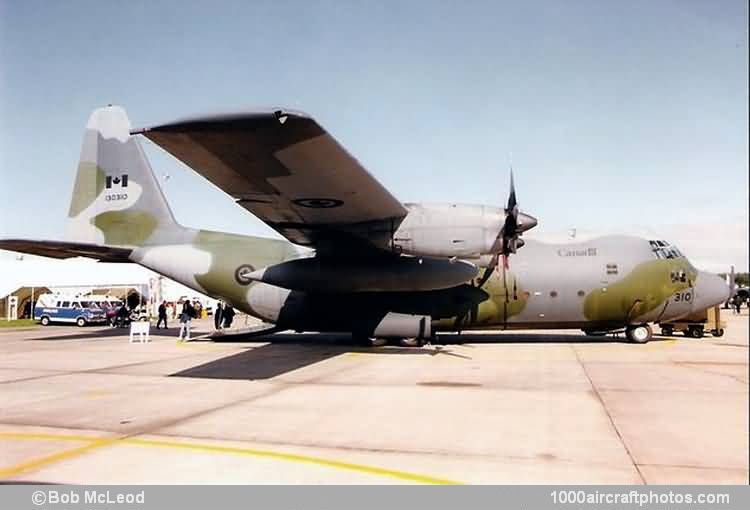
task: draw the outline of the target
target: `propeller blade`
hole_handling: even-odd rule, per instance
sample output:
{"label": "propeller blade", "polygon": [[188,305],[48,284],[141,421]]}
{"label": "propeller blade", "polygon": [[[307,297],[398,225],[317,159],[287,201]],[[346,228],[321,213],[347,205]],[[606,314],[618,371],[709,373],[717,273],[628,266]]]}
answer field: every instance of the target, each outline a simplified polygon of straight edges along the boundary
{"label": "propeller blade", "polygon": [[494,241],[491,247],[490,252],[493,256],[480,280],[480,287],[487,281],[498,264],[498,257],[503,256],[503,268],[508,270],[509,266],[508,261],[509,255],[517,253],[518,248],[522,247],[525,243],[520,237],[523,233],[537,225],[537,219],[531,216],[520,212],[515,189],[513,170],[511,166],[510,173],[510,189],[505,212],[505,218],[503,224]]}
{"label": "propeller blade", "polygon": [[517,202],[515,189],[514,184],[514,180],[512,168],[511,167],[510,174],[510,193],[508,198],[507,209],[509,211],[515,209],[517,210]]}
{"label": "propeller blade", "polygon": [[490,262],[485,269],[480,279],[477,284],[477,287],[481,288],[485,284],[492,274],[495,268],[498,264],[498,260],[499,254],[497,253],[491,258]]}

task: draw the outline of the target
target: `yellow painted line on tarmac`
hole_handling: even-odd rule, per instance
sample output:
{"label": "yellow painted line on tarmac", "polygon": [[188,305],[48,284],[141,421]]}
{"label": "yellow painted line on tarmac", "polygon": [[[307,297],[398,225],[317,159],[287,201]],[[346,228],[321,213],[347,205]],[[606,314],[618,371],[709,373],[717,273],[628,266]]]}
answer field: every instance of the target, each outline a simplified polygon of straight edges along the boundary
{"label": "yellow painted line on tarmac", "polygon": [[107,438],[96,438],[81,436],[70,436],[64,437],[48,434],[24,434],[0,433],[0,438],[8,439],[82,441],[86,441],[87,444],[71,449],[19,463],[15,465],[5,468],[0,468],[0,478],[6,478],[15,477],[24,473],[42,468],[48,465],[82,455],[96,449],[104,447],[119,441],[119,437]]}
{"label": "yellow painted line on tarmac", "polygon": [[677,345],[678,339],[670,339],[666,340],[651,341],[644,346],[650,349],[656,349],[668,347],[673,347]]}
{"label": "yellow painted line on tarmac", "polygon": [[0,478],[7,478],[57,462],[71,458],[114,443],[177,449],[267,458],[285,461],[310,464],[392,478],[422,484],[455,485],[460,482],[419,474],[334,460],[316,457],[275,451],[197,443],[127,437],[98,438],[82,435],[25,433],[0,432],[0,439],[66,441],[85,441],[89,443],[80,447],[25,462],[6,468],[0,468]]}
{"label": "yellow painted line on tarmac", "polygon": [[122,441],[131,444],[191,450],[218,453],[223,453],[270,458],[281,460],[319,465],[341,469],[388,477],[425,484],[458,484],[458,482],[412,473],[351,463],[315,457],[303,455],[285,453],[276,451],[214,445],[134,438],[129,438]]}
{"label": "yellow painted line on tarmac", "polygon": [[83,396],[88,399],[95,399],[106,398],[116,394],[112,391],[104,390],[90,390],[83,393]]}
{"label": "yellow painted line on tarmac", "polygon": [[106,437],[100,438],[96,436],[87,435],[65,434],[36,433],[14,432],[8,432],[0,431],[0,439],[21,440],[34,440],[45,441],[43,440],[56,441],[91,442],[100,439],[106,439]]}

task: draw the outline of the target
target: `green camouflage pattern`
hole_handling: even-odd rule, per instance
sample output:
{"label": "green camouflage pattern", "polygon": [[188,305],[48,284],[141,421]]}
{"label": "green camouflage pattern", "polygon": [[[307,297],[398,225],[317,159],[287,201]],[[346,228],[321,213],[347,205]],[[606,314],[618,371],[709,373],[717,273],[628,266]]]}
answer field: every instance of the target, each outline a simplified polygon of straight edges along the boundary
{"label": "green camouflage pattern", "polygon": [[[131,260],[208,295],[225,300],[241,310],[271,322],[290,314],[290,291],[249,280],[246,276],[252,271],[295,258],[313,256],[313,251],[285,241],[187,228],[176,223],[136,136],[130,136],[130,125],[123,109],[109,106],[95,111],[87,124],[69,212],[68,242],[127,250]],[[723,297],[722,290],[706,273],[698,272],[681,253],[673,253],[666,258],[647,240],[632,237],[612,236],[574,244],[547,244],[530,241],[510,259],[509,268],[498,267],[481,287],[487,297],[476,303],[454,302],[447,315],[433,316],[433,330],[529,327],[614,327],[688,315],[696,306],[709,306]],[[392,300],[401,308],[389,310],[389,302],[373,299],[379,314],[389,311],[405,314],[422,313],[407,300]],[[464,286],[477,286],[478,278]],[[338,327],[334,316],[330,328]],[[323,293],[314,299],[327,300]],[[368,309],[357,312],[367,317]]]}

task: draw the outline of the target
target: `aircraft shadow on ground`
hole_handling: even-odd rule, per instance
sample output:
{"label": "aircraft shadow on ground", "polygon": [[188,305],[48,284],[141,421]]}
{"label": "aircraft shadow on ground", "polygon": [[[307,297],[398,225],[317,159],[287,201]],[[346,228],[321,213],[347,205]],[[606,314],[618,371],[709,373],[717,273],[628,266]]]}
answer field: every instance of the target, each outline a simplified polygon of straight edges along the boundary
{"label": "aircraft shadow on ground", "polygon": [[[80,328],[71,325],[71,330],[67,331],[58,329],[43,336],[32,336],[24,340],[29,341],[64,340],[94,340],[103,338],[120,337],[129,337],[129,328],[106,328],[102,327]],[[151,337],[177,337],[179,332],[179,327],[170,328],[166,330],[161,329],[157,330],[152,327],[150,331]],[[192,334],[195,336],[205,335],[206,331],[196,331]]]}
{"label": "aircraft shadow on ground", "polygon": [[343,354],[360,352],[372,355],[401,355],[448,356],[470,360],[472,356],[452,351],[450,346],[465,344],[514,343],[572,343],[625,342],[624,338],[598,337],[590,337],[583,335],[570,335],[535,333],[506,333],[499,334],[481,334],[439,335],[437,344],[421,348],[390,345],[376,348],[361,347],[354,342],[349,335],[280,333],[264,336],[223,338],[221,343],[260,342],[264,343],[256,347],[248,347],[240,352],[171,374],[170,377],[187,377],[217,379],[235,379],[250,380],[269,379]]}
{"label": "aircraft shadow on ground", "polygon": [[[249,347],[237,353],[171,374],[170,377],[188,377],[218,379],[234,379],[251,380],[268,379],[345,354],[358,352],[381,355],[420,355],[424,356],[447,355],[468,358],[443,348],[436,349],[389,346],[374,348],[359,347],[352,342],[350,338],[333,338],[329,335],[303,335],[295,335],[291,334],[276,338],[253,339],[254,341],[269,342],[255,347]],[[314,339],[308,337],[320,337]]]}

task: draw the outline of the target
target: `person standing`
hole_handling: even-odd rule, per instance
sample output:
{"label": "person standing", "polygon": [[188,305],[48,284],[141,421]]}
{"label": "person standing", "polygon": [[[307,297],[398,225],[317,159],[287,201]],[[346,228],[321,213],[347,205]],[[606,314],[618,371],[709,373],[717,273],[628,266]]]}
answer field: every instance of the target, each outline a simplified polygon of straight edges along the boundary
{"label": "person standing", "polygon": [[235,314],[233,307],[229,304],[225,304],[223,311],[223,322],[224,328],[230,328]]}
{"label": "person standing", "polygon": [[166,301],[162,301],[158,308],[158,319],[156,329],[160,329],[160,325],[163,321],[164,329],[167,329],[167,312]]}
{"label": "person standing", "polygon": [[123,328],[127,326],[127,320],[130,313],[126,304],[127,303],[123,303],[117,312],[116,319],[116,323],[119,327]]}
{"label": "person standing", "polygon": [[214,313],[214,321],[215,329],[217,330],[221,329],[223,317],[223,309],[221,301],[218,301]]}
{"label": "person standing", "polygon": [[193,307],[189,300],[184,300],[183,306],[179,321],[180,321],[180,330],[178,336],[178,341],[186,340],[190,340],[190,327],[192,319],[195,314],[194,308]]}

